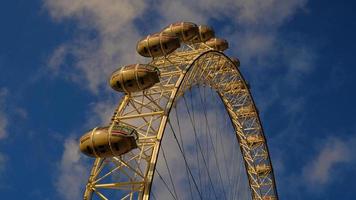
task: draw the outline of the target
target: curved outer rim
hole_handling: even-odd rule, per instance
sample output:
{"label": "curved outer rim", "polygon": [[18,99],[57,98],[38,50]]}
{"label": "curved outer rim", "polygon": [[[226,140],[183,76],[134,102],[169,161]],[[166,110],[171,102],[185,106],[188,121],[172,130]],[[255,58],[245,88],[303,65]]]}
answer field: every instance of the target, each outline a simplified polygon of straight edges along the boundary
{"label": "curved outer rim", "polygon": [[[175,91],[176,94],[181,90],[182,85],[187,78],[187,74],[191,71],[196,62],[197,62],[201,59],[200,58],[209,53],[216,53],[228,60],[235,66],[235,69],[239,74],[246,88],[247,88],[246,82],[243,76],[240,72],[238,67],[234,64],[232,62],[230,58],[229,58],[224,54],[219,51],[213,50],[209,50],[199,55],[189,66],[185,71],[183,79],[180,82],[178,79],[177,83],[179,83],[176,90]],[[257,117],[262,130],[265,145],[267,149],[269,165],[271,166],[271,173],[274,174],[272,165],[269,153],[267,142],[262,125],[260,118],[258,113],[257,112]],[[149,199],[149,195],[151,191],[152,183],[154,173],[153,169],[153,173],[147,192],[145,190],[144,194],[145,196],[148,192],[148,195],[143,197],[144,200]],[[168,109],[166,116],[168,117],[170,114],[172,108],[177,99],[177,95],[175,95],[174,96],[172,100],[171,106],[170,106],[165,109]],[[218,92],[219,95],[223,102],[225,106],[225,108],[229,115],[231,120],[232,120],[232,118],[231,114],[228,110],[226,103],[225,105],[224,97]],[[162,120],[161,122],[161,126],[163,125],[163,133],[165,129],[165,128],[167,124],[167,120]],[[252,102],[254,106],[256,105],[254,100],[251,94],[250,89],[247,89],[248,92]],[[241,147],[241,142],[238,136],[237,139],[240,145],[240,149],[241,153],[243,153]],[[249,176],[247,176],[249,180],[249,184],[252,194],[253,192],[251,188],[251,181]],[[278,197],[277,191],[276,189],[276,185],[274,184],[273,186],[276,194],[277,199]],[[158,152],[160,148],[162,143],[160,141],[158,149]],[[247,174],[247,165],[245,160],[245,168]],[[155,160],[157,160],[158,156],[157,152]],[[156,166],[156,162],[154,162],[154,170]],[[275,183],[275,179],[273,174],[273,182]],[[236,128],[232,122],[233,127],[236,131]],[[162,132],[162,137],[163,139],[163,134]],[[208,85],[211,87],[213,86]],[[190,85],[193,86],[195,85]]]}
{"label": "curved outer rim", "polygon": [[[175,83],[175,88],[172,92],[164,110],[160,123],[160,127],[157,134],[157,138],[158,144],[154,147],[149,164],[147,166],[148,170],[145,176],[147,182],[144,184],[144,188],[139,198],[141,199],[148,200],[150,195],[152,183],[153,178],[159,151],[161,143],[169,115],[172,108],[174,104],[177,100],[180,95],[180,92],[184,92],[187,88],[183,88],[183,83],[189,79],[190,72],[192,73],[194,66],[200,66],[195,64],[201,60],[201,58],[209,54],[216,54],[222,57],[231,63],[243,82],[248,92],[249,97],[254,107],[255,107],[255,103],[250,91],[247,87],[245,80],[243,76],[240,72],[238,67],[223,53],[215,50],[206,50],[199,53],[189,65],[183,71]],[[267,141],[265,137],[261,121],[259,116],[256,110],[253,111],[256,112],[256,116],[261,129],[261,134],[264,140],[264,145],[266,149],[268,158],[267,156],[268,163],[271,168],[270,174],[272,181],[272,185],[274,192],[274,196],[277,200],[278,197],[273,170],[268,148]],[[248,178],[253,200],[258,199],[262,199],[262,197],[258,195],[257,196],[252,188],[252,185],[248,170],[246,159],[244,159],[245,166],[245,170]],[[224,104],[225,108],[229,115],[231,120],[233,120],[233,117],[228,109],[229,105],[225,100],[224,95],[217,90],[217,92],[222,100]],[[84,196],[90,197],[92,191],[88,191],[88,185]],[[236,135],[237,139],[240,145],[240,150],[243,155],[241,142],[237,134]],[[123,110],[125,106],[121,102],[119,110]],[[126,95],[122,102],[130,98],[130,95]],[[94,168],[99,162],[100,158],[95,161]],[[190,83],[189,87],[196,85],[196,83]],[[235,123],[232,124],[236,132],[237,132]],[[150,64],[150,65],[154,66],[154,59]],[[120,116],[121,112],[117,112],[116,116]],[[207,86],[209,86],[213,88],[212,84]]]}
{"label": "curved outer rim", "polygon": [[[268,154],[269,165],[271,166],[271,171],[273,179],[274,185],[273,185],[276,196],[278,199],[278,193],[277,189],[274,175],[274,171],[270,156],[270,152],[268,147],[268,143],[266,137],[264,133],[264,130],[262,122],[260,118],[259,113],[256,114],[258,115],[256,115],[260,125],[262,134],[264,140],[265,146],[267,150]],[[251,92],[247,85],[246,80],[243,75],[240,71],[238,66],[233,63],[231,59],[224,54],[220,54],[222,55],[230,61],[238,72],[244,83],[245,87],[246,87],[249,94],[251,100],[254,106],[256,107],[255,101]],[[223,102],[223,97],[219,96],[221,97]],[[231,115],[230,118],[232,121]],[[240,141],[239,142],[240,144]]]}

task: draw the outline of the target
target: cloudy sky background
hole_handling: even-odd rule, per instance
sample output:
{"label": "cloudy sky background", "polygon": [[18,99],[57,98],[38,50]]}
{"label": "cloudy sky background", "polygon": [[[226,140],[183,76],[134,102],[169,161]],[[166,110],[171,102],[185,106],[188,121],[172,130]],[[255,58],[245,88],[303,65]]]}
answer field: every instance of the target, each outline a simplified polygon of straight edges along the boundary
{"label": "cloudy sky background", "polygon": [[75,199],[82,194],[83,181],[85,183],[90,160],[79,154],[77,150],[77,138],[88,129],[107,122],[120,95],[112,91],[107,84],[108,75],[119,66],[140,62],[148,62],[135,53],[135,42],[146,34],[156,32],[169,23],[184,20],[200,23],[206,23],[214,27],[218,36],[228,39],[230,47],[226,55],[239,57],[242,63],[241,70],[249,82],[263,121],[277,180],[277,186],[281,199],[350,199],[354,197],[356,160],[355,101],[355,76],[354,61],[356,26],[353,12],[356,6],[348,1],[327,2],[319,0],[310,1],[304,0],[223,0],[171,1],[63,0],[4,1],[0,9],[0,21],[3,28],[0,33],[0,190],[3,199]]}

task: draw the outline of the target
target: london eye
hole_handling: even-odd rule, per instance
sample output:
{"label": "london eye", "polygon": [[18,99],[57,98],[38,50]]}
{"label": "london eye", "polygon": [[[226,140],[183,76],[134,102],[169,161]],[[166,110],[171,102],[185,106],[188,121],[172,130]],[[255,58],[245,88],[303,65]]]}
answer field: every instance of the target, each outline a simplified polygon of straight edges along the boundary
{"label": "london eye", "polygon": [[89,131],[80,138],[80,151],[94,159],[84,194],[84,199],[145,199],[233,199],[278,200],[278,197],[272,165],[265,136],[259,115],[250,91],[250,87],[239,70],[240,62],[237,58],[230,58],[222,52],[228,48],[228,42],[215,36],[215,32],[211,27],[187,22],[180,22],[169,25],[156,34],[149,35],[137,43],[137,52],[144,57],[152,58],[150,62],[145,64],[134,64],[121,67],[110,76],[110,86],[116,91],[124,94],[113,114],[111,123],[104,127],[97,127]]}

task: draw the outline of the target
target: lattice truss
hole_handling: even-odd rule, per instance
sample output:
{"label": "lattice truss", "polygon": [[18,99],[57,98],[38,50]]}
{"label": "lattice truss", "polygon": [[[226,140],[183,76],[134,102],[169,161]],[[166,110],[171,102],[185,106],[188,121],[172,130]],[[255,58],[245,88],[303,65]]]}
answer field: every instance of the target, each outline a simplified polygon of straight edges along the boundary
{"label": "lattice truss", "polygon": [[102,199],[110,199],[100,189],[111,189],[118,192],[112,194],[120,195],[122,199],[149,199],[152,180],[164,131],[169,120],[169,112],[179,97],[183,95],[185,91],[197,84],[209,86],[217,92],[224,104],[233,124],[243,157],[253,200],[274,200],[278,198],[275,186],[273,171],[264,134],[256,107],[250,93],[249,88],[236,66],[221,52],[215,51],[208,47],[201,44],[193,46],[186,45],[166,57],[158,57],[149,64],[160,69],[160,82],[147,90],[124,96],[117,108],[112,119],[112,123],[122,123],[135,129],[139,132],[138,148],[119,157],[107,158],[97,158],[94,162],[83,199],[91,199],[93,192]]}

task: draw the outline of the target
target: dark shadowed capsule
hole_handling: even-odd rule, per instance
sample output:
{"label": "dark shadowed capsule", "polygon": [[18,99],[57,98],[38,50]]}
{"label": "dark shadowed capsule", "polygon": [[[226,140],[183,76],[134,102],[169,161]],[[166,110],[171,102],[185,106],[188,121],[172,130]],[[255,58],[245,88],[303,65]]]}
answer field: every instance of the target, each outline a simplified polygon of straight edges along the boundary
{"label": "dark shadowed capsule", "polygon": [[113,72],[110,79],[110,86],[115,90],[119,92],[123,92],[128,93],[136,92],[144,90],[150,87],[159,82],[159,70],[153,66],[142,64],[134,64],[125,66]]}
{"label": "dark shadowed capsule", "polygon": [[199,35],[199,29],[197,25],[193,23],[189,22],[178,22],[176,23],[170,24],[170,25],[166,27],[161,31],[164,33],[173,35],[179,38],[182,42],[186,42],[190,41],[194,37]]}
{"label": "dark shadowed capsule", "polygon": [[215,34],[214,30],[210,27],[206,25],[200,25],[199,28],[199,33],[198,37],[195,37],[192,41],[192,43],[197,43],[204,42],[214,37],[215,35]]}
{"label": "dark shadowed capsule", "polygon": [[273,196],[265,196],[264,195],[263,200],[277,200],[277,197]]}
{"label": "dark shadowed capsule", "polygon": [[80,151],[86,155],[92,157],[97,157],[103,158],[110,157],[119,156],[128,152],[137,147],[136,141],[138,138],[136,130],[123,125],[115,124],[109,127],[97,127],[83,135],[80,139]]}
{"label": "dark shadowed capsule", "polygon": [[264,141],[264,139],[262,135],[260,134],[251,134],[246,137],[246,142],[247,140],[248,145],[252,146],[263,143]]}
{"label": "dark shadowed capsule", "polygon": [[271,167],[269,165],[265,164],[257,164],[255,168],[257,173],[258,174],[260,175],[269,173],[271,171]]}
{"label": "dark shadowed capsule", "polygon": [[238,58],[234,57],[230,57],[230,59],[234,64],[235,66],[240,67],[240,60]]}
{"label": "dark shadowed capsule", "polygon": [[233,82],[226,84],[222,84],[223,87],[224,85],[224,91],[227,93],[236,92],[234,91],[239,92],[242,90],[246,90],[246,88],[243,82],[241,81],[235,81],[237,82]]}
{"label": "dark shadowed capsule", "polygon": [[223,51],[227,49],[228,49],[228,43],[225,39],[215,38],[211,38],[211,39],[205,42],[206,45],[214,49],[219,51]]}
{"label": "dark shadowed capsule", "polygon": [[141,40],[137,43],[137,52],[141,55],[145,57],[158,57],[165,56],[171,53],[180,47],[180,43],[179,39],[175,36],[163,33],[155,33],[157,34],[149,35],[145,38]]}

